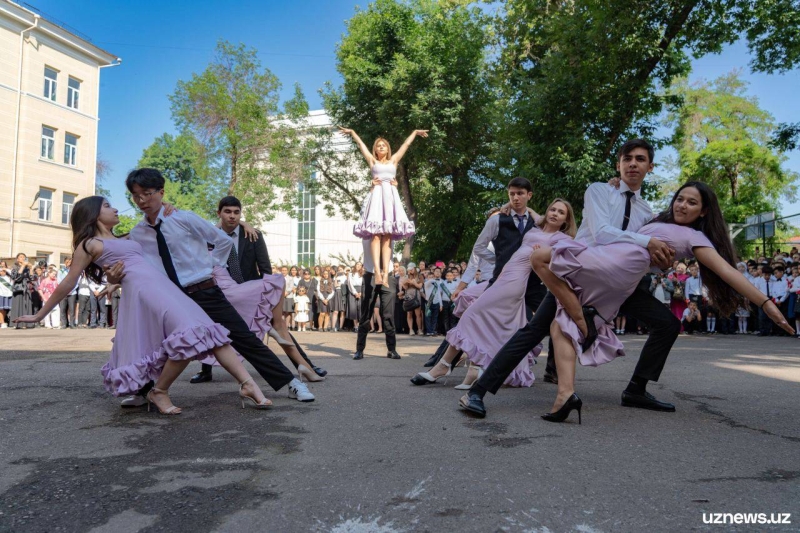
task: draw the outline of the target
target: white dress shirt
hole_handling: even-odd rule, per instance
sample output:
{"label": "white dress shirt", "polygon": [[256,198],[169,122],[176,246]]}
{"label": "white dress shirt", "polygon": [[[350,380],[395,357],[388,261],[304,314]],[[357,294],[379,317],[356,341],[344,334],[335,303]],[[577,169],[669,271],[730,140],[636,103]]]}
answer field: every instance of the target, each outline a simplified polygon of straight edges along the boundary
{"label": "white dress shirt", "polygon": [[475,251],[475,247],[478,243],[476,242],[466,269],[461,277],[461,281],[470,284],[475,280],[475,275],[478,269],[481,272],[480,281],[487,281],[491,279],[493,274],[495,263],[495,258],[493,245],[490,241],[486,249],[492,253],[492,257],[491,261],[478,256]]}
{"label": "white dress shirt", "polygon": [[232,231],[233,235],[231,236],[229,235],[233,243],[233,246],[236,251],[237,255],[238,253],[238,249],[239,235],[240,227],[238,224],[235,229]]}
{"label": "white dress shirt", "polygon": [[637,244],[645,249],[650,241],[650,236],[635,233],[654,217],[651,208],[641,196],[641,190],[635,191],[634,196],[631,200],[631,210],[629,223],[625,231],[621,230],[625,213],[626,197],[625,192],[631,191],[624,182],[620,182],[619,189],[605,183],[594,183],[588,187],[584,197],[583,220],[575,238],[588,246],[602,245],[620,242]]}
{"label": "white dress shirt", "polygon": [[702,284],[699,274],[696,278],[691,276],[685,280],[685,291],[686,299],[693,295],[697,295],[702,296]]}
{"label": "white dress shirt", "polygon": [[[487,262],[491,262],[493,271],[494,267],[495,257],[495,250],[489,248],[492,242],[498,235],[499,231],[500,215],[496,215],[489,218],[486,222],[484,228],[480,234],[473,247],[473,255],[477,255],[479,259],[482,259]],[[517,213],[512,210],[511,215],[515,226],[518,226],[518,220],[516,219]],[[527,208],[523,217],[524,222],[527,227],[527,219],[528,215]],[[481,270],[483,275],[483,268]]]}
{"label": "white dress shirt", "polygon": [[778,279],[774,278],[770,282],[770,291],[771,295],[776,301],[776,303],[781,304],[787,299],[789,295],[788,284],[785,278]]}
{"label": "white dress shirt", "polygon": [[[763,295],[767,296],[769,281],[765,280],[763,276],[753,278],[753,284]],[[771,299],[774,296],[771,291],[771,287],[770,285],[769,295]],[[759,306],[760,302],[753,302]]]}
{"label": "white dress shirt", "polygon": [[[210,279],[214,267],[219,266],[227,268],[227,262],[233,242],[225,232],[190,211],[176,211],[165,217],[161,209],[155,223],[162,221],[161,230],[164,235],[180,283],[184,287]],[[166,274],[158,249],[155,229],[144,219],[131,230],[129,237],[141,245],[146,259],[156,268]],[[209,244],[215,248],[209,253]]]}

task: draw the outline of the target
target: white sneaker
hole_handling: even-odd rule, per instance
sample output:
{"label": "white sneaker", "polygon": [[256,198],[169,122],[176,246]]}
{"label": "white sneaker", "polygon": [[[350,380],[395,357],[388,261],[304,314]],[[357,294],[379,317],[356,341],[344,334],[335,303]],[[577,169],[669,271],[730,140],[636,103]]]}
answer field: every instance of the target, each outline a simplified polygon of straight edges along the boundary
{"label": "white sneaker", "polygon": [[124,398],[121,402],[121,407],[136,407],[146,405],[147,401],[145,397],[138,395],[134,395]]}
{"label": "white sneaker", "polygon": [[288,386],[288,397],[291,399],[296,399],[302,402],[311,402],[315,400],[315,396],[311,393],[306,385],[296,378],[294,378]]}

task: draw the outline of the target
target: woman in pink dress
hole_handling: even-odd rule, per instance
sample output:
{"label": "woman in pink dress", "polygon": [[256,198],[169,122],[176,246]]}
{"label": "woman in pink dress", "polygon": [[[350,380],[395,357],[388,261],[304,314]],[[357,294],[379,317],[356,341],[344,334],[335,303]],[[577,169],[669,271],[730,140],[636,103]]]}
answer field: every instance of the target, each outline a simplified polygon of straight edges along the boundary
{"label": "woman in pink dress", "polygon": [[670,310],[675,315],[678,320],[682,320],[684,310],[687,308],[687,304],[685,296],[685,281],[689,278],[689,274],[686,272],[687,268],[683,262],[678,262],[675,268],[675,271],[669,274],[668,278],[672,281],[676,290],[680,292],[680,296],[673,296],[670,302]]}
{"label": "woman in pink dress", "polygon": [[[568,240],[576,234],[576,225],[571,205],[563,199],[556,199],[551,203],[543,217],[535,214],[536,226],[526,233],[520,247],[511,257],[494,283],[483,292],[464,312],[458,324],[447,333],[447,340],[450,345],[440,361],[428,372],[416,374],[411,381],[416,385],[432,383],[452,372],[451,364],[459,350],[463,351],[475,367],[477,379],[483,367],[489,364],[500,349],[514,333],[528,322],[525,311],[525,291],[531,271],[531,254],[540,247],[550,247],[564,239]],[[539,353],[534,349],[506,379],[505,384],[517,387],[530,387],[535,378],[530,367],[533,359]],[[466,383],[457,388],[469,388]]]}
{"label": "woman in pink dress", "polygon": [[[551,330],[558,374],[558,393],[551,412],[542,416],[546,421],[563,422],[572,410],[578,410],[579,420],[582,401],[574,392],[576,353],[582,365],[597,366],[624,354],[623,346],[617,338],[609,321],[633,292],[650,267],[650,257],[646,249],[634,244],[619,243],[589,247],[572,240],[564,240],[549,248],[543,247],[535,252],[533,258],[534,269],[560,303]],[[745,298],[758,304],[774,322],[790,333],[794,331],[774,304],[735,269],[735,253],[715,193],[702,182],[691,181],[683,185],[675,194],[667,210],[637,232],[660,239],[674,249],[678,257],[695,257],[700,265],[701,275],[711,297],[723,314],[733,313]],[[587,336],[597,338],[585,351],[582,346]]]}
{"label": "woman in pink dress", "polygon": [[388,277],[391,272],[391,241],[411,236],[415,233],[414,223],[408,219],[396,187],[397,183],[395,179],[398,164],[411,144],[417,136],[428,137],[428,130],[414,130],[396,153],[392,155],[389,142],[382,138],[376,139],[371,153],[357,134],[351,129],[339,127],[340,131],[354,139],[371,170],[373,188],[367,196],[362,207],[360,220],[355,224],[353,232],[355,236],[364,239],[371,239],[371,254],[373,259],[375,284],[388,286]]}
{"label": "woman in pink dress", "polygon": [[110,230],[119,223],[118,212],[102,196],[91,196],[78,201],[74,206],[70,221],[73,234],[73,260],[69,273],[37,314],[18,317],[17,322],[36,323],[59,303],[75,286],[82,271],[90,278],[99,282],[104,274],[99,265],[124,262],[128,269],[121,283],[125,295],[120,302],[118,323],[110,360],[102,369],[106,388],[116,396],[134,394],[152,380],[157,382],[147,395],[148,403],[154,404],[162,414],[177,415],[182,410],[173,405],[168,394],[169,387],[191,361],[214,354],[224,368],[240,383],[239,393],[243,407],[246,400],[258,408],[265,408],[271,405],[246,371],[230,344],[228,330],[212,321],[201,308],[144,258],[141,247],[137,242],[116,237]]}

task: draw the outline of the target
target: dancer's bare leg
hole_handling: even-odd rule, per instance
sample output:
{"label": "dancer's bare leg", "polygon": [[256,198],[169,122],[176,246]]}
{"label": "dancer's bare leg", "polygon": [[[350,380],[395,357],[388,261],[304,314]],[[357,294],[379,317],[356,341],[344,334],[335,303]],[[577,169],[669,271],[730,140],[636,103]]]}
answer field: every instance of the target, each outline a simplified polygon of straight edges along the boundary
{"label": "dancer's bare leg", "polygon": [[551,330],[550,332],[553,345],[556,366],[558,378],[558,392],[551,412],[555,412],[562,407],[574,392],[574,387],[577,357],[572,341],[564,335],[558,323],[554,321],[551,325]]}
{"label": "dancer's bare leg", "polygon": [[[191,361],[185,360],[176,361],[169,358],[164,366],[160,375],[154,386],[159,391],[151,390],[148,394],[148,399],[158,407],[161,412],[167,412],[173,405],[168,394],[168,389],[188,365]],[[181,411],[179,407],[177,412]]]}
{"label": "dancer's bare leg", "polygon": [[438,363],[444,362],[448,364],[452,363],[458,353],[459,350],[451,345],[447,349],[445,353],[440,360],[429,372],[430,375],[435,378],[438,377],[443,376],[447,373],[448,367]]}
{"label": "dancer's bare leg", "polygon": [[250,380],[251,377],[239,359],[234,349],[230,345],[227,345],[214,349],[214,356],[220,364],[230,375],[234,377],[239,384],[245,383],[241,389],[242,393],[253,398],[256,402],[261,403],[265,398],[260,389],[253,380]]}
{"label": "dancer's bare leg", "polygon": [[279,301],[273,309],[273,315],[271,323],[276,332],[284,339],[289,339],[290,336],[288,328],[284,319],[284,314],[282,313],[285,297],[283,292]]}
{"label": "dancer's bare leg", "polygon": [[[381,256],[382,260],[381,267],[383,275],[382,285],[388,287],[388,277],[391,270],[390,266],[392,258],[391,241],[391,235],[381,235]],[[378,284],[377,280],[375,284]]]}
{"label": "dancer's bare leg", "polygon": [[567,283],[563,280],[555,275],[549,268],[552,249],[549,247],[542,247],[531,253],[531,264],[535,272],[550,291],[562,305],[567,313],[577,325],[583,335],[586,336],[588,329],[583,314],[582,306],[577,296]]}
{"label": "dancer's bare leg", "polygon": [[381,261],[381,249],[382,235],[373,235],[370,245],[371,255],[373,260],[374,276],[375,284],[383,284],[382,271],[383,265]]}

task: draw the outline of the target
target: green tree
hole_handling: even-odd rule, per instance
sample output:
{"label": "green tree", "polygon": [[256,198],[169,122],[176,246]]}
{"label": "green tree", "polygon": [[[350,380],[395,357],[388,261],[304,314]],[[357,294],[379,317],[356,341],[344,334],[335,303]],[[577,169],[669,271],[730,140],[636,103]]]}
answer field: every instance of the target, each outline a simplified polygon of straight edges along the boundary
{"label": "green tree", "polygon": [[666,107],[680,105],[670,88],[673,81],[689,74],[690,57],[719,52],[723,46],[745,37],[752,53],[751,69],[765,72],[784,71],[796,65],[800,55],[797,0],[664,0],[645,3],[633,0],[507,0],[495,19],[499,55],[496,64],[497,82],[505,109],[498,162],[511,171],[533,179],[539,208],[555,196],[565,196],[580,208],[587,183],[613,175],[614,152],[625,138],[643,136],[662,146],[667,139],[656,139],[657,119]]}
{"label": "green tree", "polygon": [[287,134],[287,128],[275,127],[281,117],[279,105],[279,91],[281,86],[276,76],[266,68],[262,68],[255,49],[220,41],[217,45],[216,56],[202,73],[193,75],[190,80],[178,82],[175,92],[170,97],[173,118],[181,131],[190,132],[204,145],[210,160],[225,170],[228,178],[228,192],[237,196],[245,203],[261,205],[265,212],[276,198],[275,183],[293,163],[285,158],[283,135]]}
{"label": "green tree", "polygon": [[224,171],[213,165],[206,154],[205,147],[188,132],[175,136],[166,133],[159,137],[145,150],[137,163],[137,167],[149,167],[159,169],[165,177],[165,199],[180,209],[190,210],[210,220],[215,218],[217,200],[225,194]]}
{"label": "green tree", "polygon": [[112,171],[110,163],[98,154],[96,162],[95,194],[96,195],[107,197],[110,196],[110,192],[104,185],[106,180]]}
{"label": "green tree", "polygon": [[[327,86],[322,93],[325,108],[336,124],[354,129],[369,146],[379,136],[386,138],[395,151],[413,129],[430,129],[430,138],[416,141],[398,167],[398,188],[410,219],[416,223],[417,235],[406,241],[403,253],[408,258],[413,244],[415,253],[429,257],[466,257],[474,235],[480,229],[481,193],[495,184],[486,177],[492,137],[492,109],[495,99],[489,81],[486,56],[488,43],[487,18],[480,9],[466,6],[467,2],[451,2],[378,0],[358,12],[347,22],[347,34],[337,46],[337,68],[343,79],[342,87]],[[319,176],[331,184],[327,200],[343,202],[354,208],[361,203],[360,185],[369,183],[368,171],[362,160],[348,178],[342,176],[334,179],[318,164]],[[352,157],[345,150],[326,159]],[[357,182],[359,186],[351,188],[345,181]],[[328,144],[336,144],[333,136]]]}
{"label": "green tree", "polygon": [[678,153],[679,183],[690,179],[703,181],[711,186],[718,195],[723,212],[728,222],[743,222],[746,216],[766,211],[780,211],[780,199],[794,200],[797,189],[798,174],[783,167],[786,157],[771,145],[771,135],[775,128],[773,117],[759,106],[756,99],[746,95],[747,84],[734,72],[710,82],[703,82],[691,85],[684,80],[675,84],[673,92],[682,102],[682,106],[670,114],[668,122],[675,126],[673,145]]}
{"label": "green tree", "polygon": [[123,214],[119,215],[120,222],[113,230],[115,235],[120,236],[124,235],[130,232],[131,230],[141,219],[135,216],[131,215]]}

